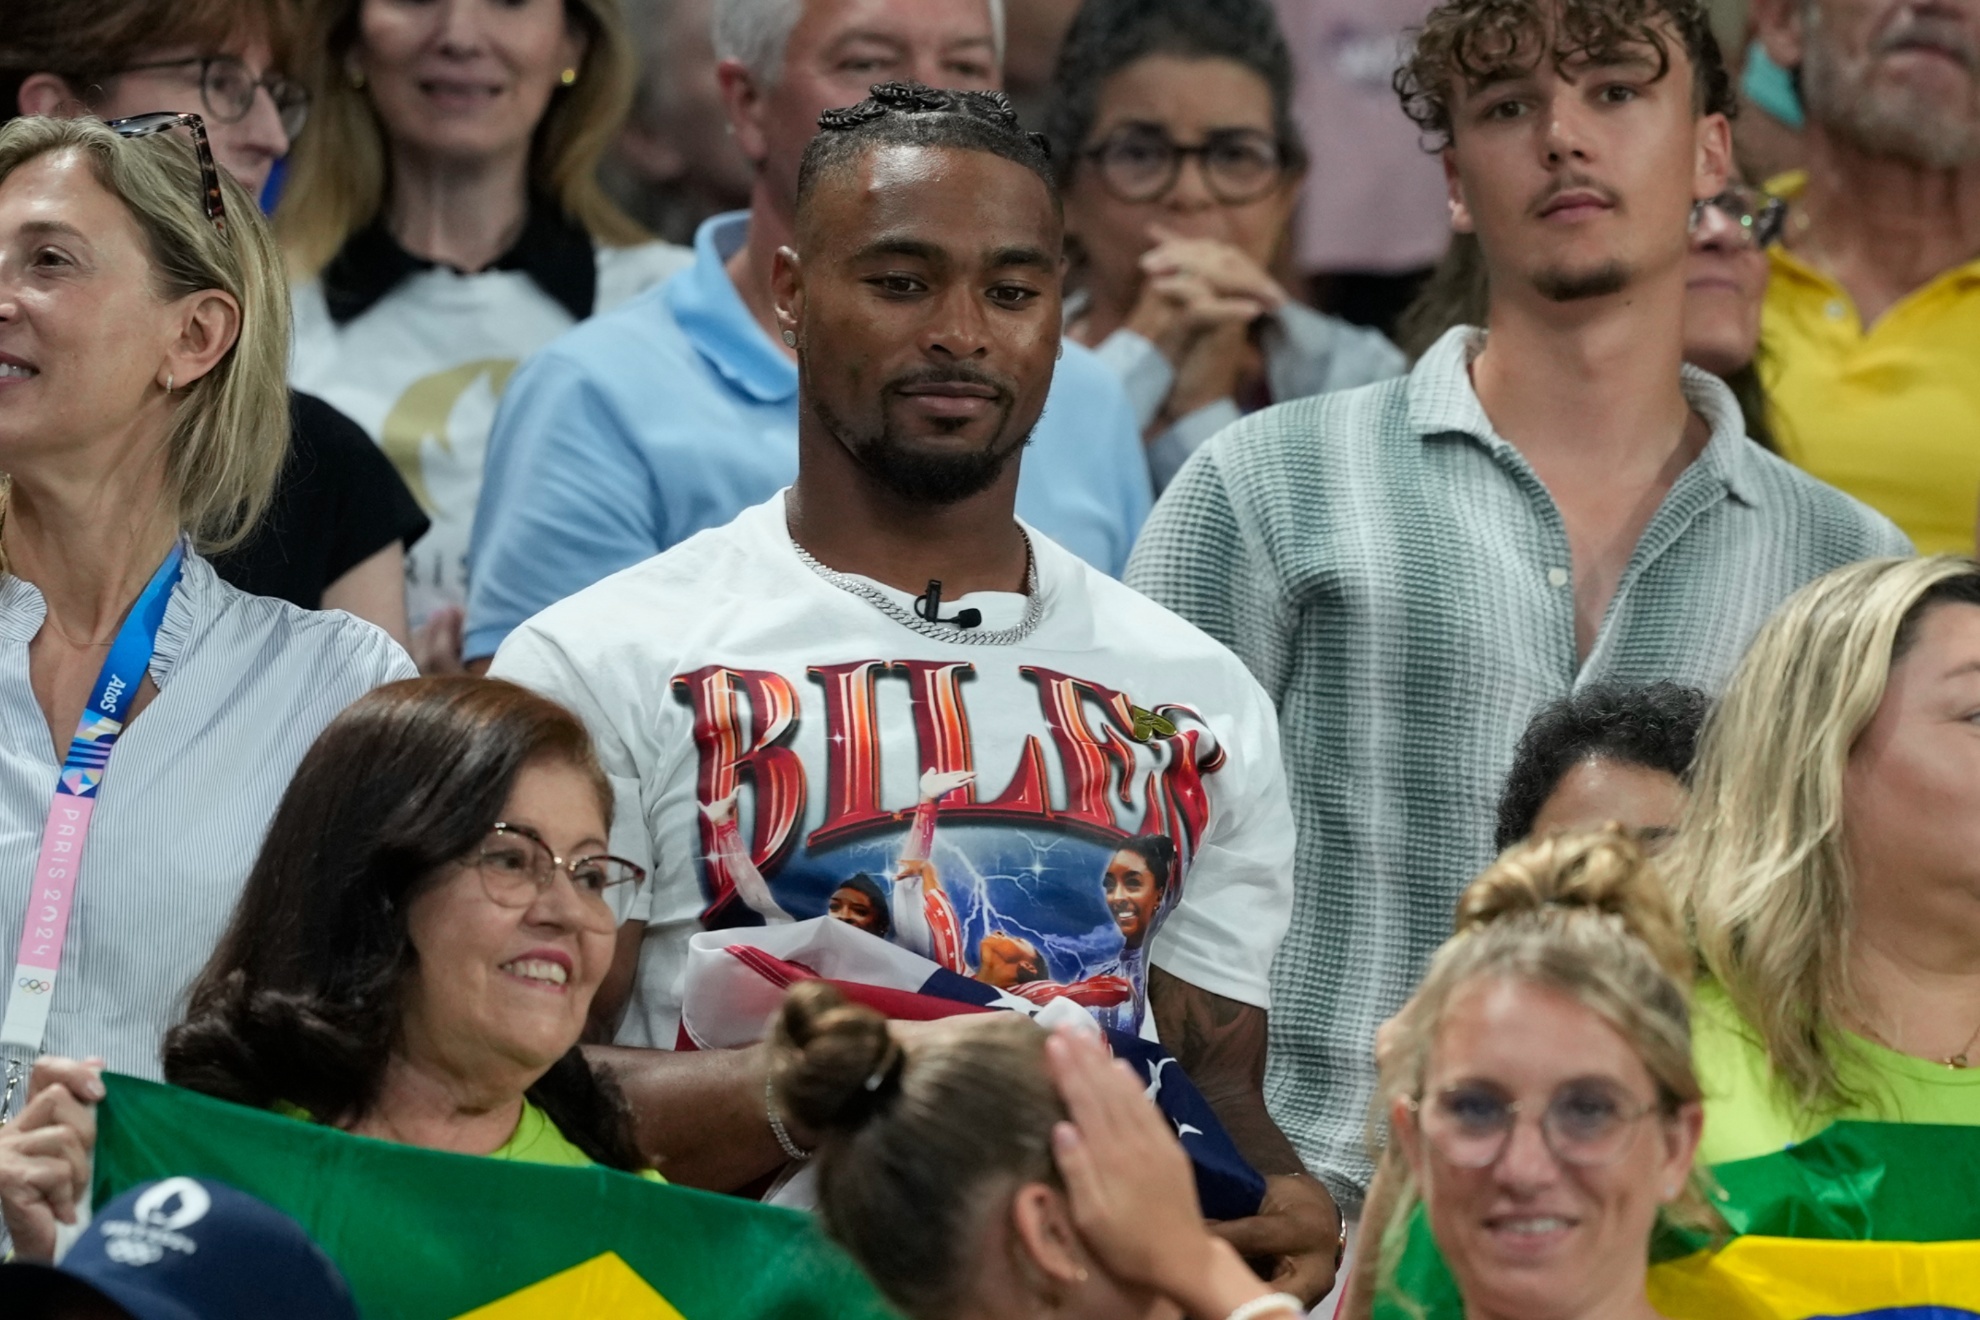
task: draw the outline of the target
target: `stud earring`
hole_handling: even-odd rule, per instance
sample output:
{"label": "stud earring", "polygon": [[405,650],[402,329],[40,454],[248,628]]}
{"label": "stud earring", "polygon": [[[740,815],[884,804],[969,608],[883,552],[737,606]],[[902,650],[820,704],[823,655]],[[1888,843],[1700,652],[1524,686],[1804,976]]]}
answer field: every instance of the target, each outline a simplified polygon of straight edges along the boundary
{"label": "stud earring", "polygon": [[172,392],[174,387],[175,379],[173,374],[169,372],[165,386],[165,390],[168,394]]}
{"label": "stud earring", "polygon": [[348,72],[348,82],[352,90],[363,91],[367,85],[366,75],[360,70],[353,69]]}
{"label": "stud earring", "polygon": [[786,329],[782,331],[782,339],[785,344],[790,347],[796,347],[797,343],[797,337],[795,331],[790,329]]}
{"label": "stud earring", "polygon": [[567,67],[562,71],[560,78],[562,85],[566,87],[574,85],[578,77],[578,70],[574,67]]}

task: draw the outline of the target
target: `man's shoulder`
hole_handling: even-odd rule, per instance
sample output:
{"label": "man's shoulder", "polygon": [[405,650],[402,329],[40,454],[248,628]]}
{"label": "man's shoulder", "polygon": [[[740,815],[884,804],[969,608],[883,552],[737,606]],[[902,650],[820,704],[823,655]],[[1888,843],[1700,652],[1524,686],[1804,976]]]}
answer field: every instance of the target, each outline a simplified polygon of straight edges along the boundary
{"label": "man's shoulder", "polygon": [[1386,467],[1369,459],[1385,452],[1405,452],[1400,446],[1410,438],[1407,377],[1400,377],[1276,404],[1243,417],[1214,436],[1192,458],[1170,487],[1163,500],[1187,498],[1186,493],[1208,480],[1220,485],[1234,509],[1261,512],[1298,506],[1311,513],[1314,503],[1354,502],[1354,487],[1379,478]]}
{"label": "man's shoulder", "polygon": [[730,617],[731,610],[747,608],[762,578],[766,529],[765,506],[756,506],[726,524],[698,532],[663,551],[613,573],[552,604],[519,626],[515,633],[548,642],[575,662],[583,655],[623,651],[627,646],[658,658],[684,645],[689,635],[706,622]]}
{"label": "man's shoulder", "polygon": [[1118,376],[1090,349],[1067,336],[1062,338],[1062,354],[1055,367],[1049,393],[1048,411],[1041,419],[1041,425],[1052,418],[1055,410],[1062,414],[1076,412],[1081,419],[1089,419],[1095,410],[1112,409],[1127,415],[1128,401]]}
{"label": "man's shoulder", "polygon": [[[657,388],[667,379],[659,369],[694,358],[695,348],[677,321],[667,297],[666,279],[605,310],[600,311],[551,340],[525,365],[554,364],[568,374],[621,387]],[[627,370],[628,364],[638,364],[638,370]]]}
{"label": "man's shoulder", "polygon": [[1748,440],[1739,457],[1741,486],[1750,490],[1755,503],[1781,533],[1793,533],[1808,552],[1827,558],[1840,555],[1839,563],[1880,555],[1906,555],[1914,551],[1907,537],[1889,518],[1852,496]]}

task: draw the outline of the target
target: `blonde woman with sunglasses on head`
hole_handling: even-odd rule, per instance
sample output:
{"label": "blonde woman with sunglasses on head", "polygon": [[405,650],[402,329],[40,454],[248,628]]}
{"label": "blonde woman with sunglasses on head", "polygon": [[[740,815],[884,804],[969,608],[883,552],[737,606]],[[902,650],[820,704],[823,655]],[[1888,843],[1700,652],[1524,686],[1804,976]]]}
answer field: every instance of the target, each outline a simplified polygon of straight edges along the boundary
{"label": "blonde woman with sunglasses on head", "polygon": [[243,594],[219,579],[203,556],[240,540],[267,503],[287,436],[287,299],[280,259],[249,197],[213,163],[198,116],[161,113],[118,122],[22,118],[0,127],[0,528],[0,951],[10,961],[0,1031],[0,1109],[20,1109],[24,1067],[43,1051],[100,1057],[119,1071],[157,1078],[160,1040],[187,985],[217,940],[288,778],[316,734],[353,698],[412,669],[403,651],[371,624]]}

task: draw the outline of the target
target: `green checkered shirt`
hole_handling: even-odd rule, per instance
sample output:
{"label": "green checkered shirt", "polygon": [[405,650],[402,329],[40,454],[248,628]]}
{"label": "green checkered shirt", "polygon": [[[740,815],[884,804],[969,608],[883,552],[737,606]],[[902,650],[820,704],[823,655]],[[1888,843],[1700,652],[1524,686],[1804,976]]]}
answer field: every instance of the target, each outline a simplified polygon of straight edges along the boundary
{"label": "green checkered shirt", "polygon": [[1686,366],[1682,388],[1712,433],[1704,452],[1678,479],[1641,537],[1585,664],[1578,659],[1569,542],[1561,516],[1531,467],[1493,428],[1470,385],[1468,365],[1483,335],[1463,326],[1441,338],[1406,378],[1272,407],[1230,426],[1192,458],[1159,502],[1131,559],[1127,581],[1236,650],[1277,703],[1298,831],[1293,922],[1274,965],[1267,1099],[1282,1128],[1336,1195],[1357,1201],[1366,1180],[1373,1030],[1399,1008],[1446,936],[1461,887],[1490,860],[1496,799],[1520,734],[1538,709],[1588,683],[1671,680],[1717,692],[1759,624],[1792,590],[1826,570],[1871,556],[1910,554],[1910,544],[1890,521],[1748,442],[1733,394],[1717,379]]}

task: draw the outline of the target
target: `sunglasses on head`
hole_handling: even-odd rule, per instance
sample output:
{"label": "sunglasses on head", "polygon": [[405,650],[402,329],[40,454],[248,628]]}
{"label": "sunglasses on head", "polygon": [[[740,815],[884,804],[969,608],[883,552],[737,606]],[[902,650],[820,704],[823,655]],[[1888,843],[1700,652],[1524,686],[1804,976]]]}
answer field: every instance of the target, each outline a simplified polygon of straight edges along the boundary
{"label": "sunglasses on head", "polygon": [[224,237],[227,231],[225,209],[217,166],[213,157],[202,117],[196,113],[160,111],[110,121],[106,126],[121,137],[131,139],[147,137],[182,126],[188,129],[192,137],[201,174],[205,213]]}

